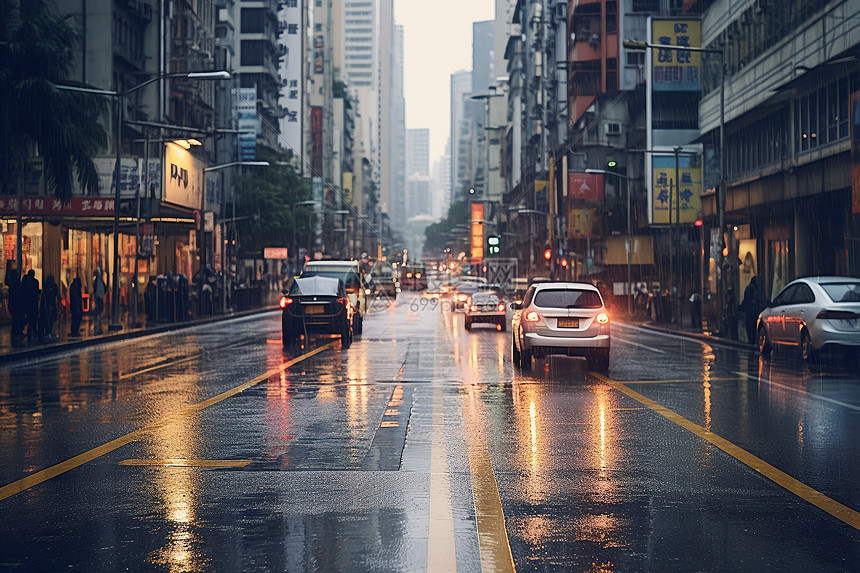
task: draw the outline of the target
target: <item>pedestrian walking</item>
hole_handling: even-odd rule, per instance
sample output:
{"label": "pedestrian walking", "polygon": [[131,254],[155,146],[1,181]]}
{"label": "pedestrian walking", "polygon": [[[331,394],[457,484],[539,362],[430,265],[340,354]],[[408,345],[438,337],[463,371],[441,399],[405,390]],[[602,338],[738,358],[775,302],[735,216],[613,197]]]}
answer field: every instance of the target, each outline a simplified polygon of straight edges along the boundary
{"label": "pedestrian walking", "polygon": [[702,327],[702,298],[698,291],[694,290],[689,298],[691,319],[691,326],[693,330],[700,331]]}
{"label": "pedestrian walking", "polygon": [[106,292],[106,285],[103,279],[103,274],[101,268],[97,267],[96,271],[94,272],[93,279],[94,316],[96,334],[101,332],[101,318],[104,308],[104,300]]}
{"label": "pedestrian walking", "polygon": [[27,327],[27,331],[26,335],[28,342],[32,342],[35,338],[37,341],[39,298],[39,283],[35,276],[35,271],[31,268],[21,281],[21,299],[25,315],[25,320]]}
{"label": "pedestrian walking", "polygon": [[42,292],[39,316],[39,339],[41,343],[55,339],[53,332],[54,323],[57,319],[58,315],[58,311],[59,289],[54,279],[53,275],[48,275],[45,280]]}
{"label": "pedestrian walking", "polygon": [[16,260],[7,260],[5,282],[9,290],[8,301],[8,305],[12,320],[12,324],[11,337],[13,345],[17,345],[22,344],[24,335],[23,332],[25,321],[25,313],[23,303],[21,299],[21,281],[18,273]]}
{"label": "pedestrian walking", "polygon": [[739,307],[744,314],[744,324],[748,342],[755,343],[757,320],[758,316],[767,305],[767,300],[764,295],[764,291],[758,276],[753,276],[744,291],[743,299]]}
{"label": "pedestrian walking", "polygon": [[738,320],[737,313],[738,307],[733,288],[729,288],[726,294],[726,298],[722,312],[723,325],[722,323],[723,336],[727,337],[731,340],[738,340]]}
{"label": "pedestrian walking", "polygon": [[80,327],[83,315],[83,311],[82,286],[80,277],[75,277],[69,288],[69,299],[71,318],[71,322],[70,337],[80,337]]}

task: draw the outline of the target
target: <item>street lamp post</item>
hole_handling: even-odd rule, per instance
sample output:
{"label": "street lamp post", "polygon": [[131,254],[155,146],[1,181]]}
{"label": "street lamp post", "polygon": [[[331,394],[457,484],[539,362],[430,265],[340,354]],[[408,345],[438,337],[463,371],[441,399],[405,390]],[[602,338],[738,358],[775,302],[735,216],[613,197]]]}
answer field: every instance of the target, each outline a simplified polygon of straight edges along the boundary
{"label": "street lamp post", "polygon": [[158,75],[123,91],[115,91],[73,86],[55,85],[59,89],[84,92],[114,97],[116,101],[116,159],[114,175],[114,201],[113,246],[114,254],[111,299],[111,322],[108,329],[114,331],[122,328],[119,322],[119,274],[121,261],[119,250],[119,207],[121,200],[120,178],[121,172],[121,141],[123,121],[124,98],[129,95],[163,79],[173,79],[182,78],[196,80],[228,80],[232,78],[227,71],[212,71],[208,72],[172,73]]}
{"label": "street lamp post", "polygon": [[[720,170],[717,194],[717,205],[721,247],[725,224],[725,174],[726,166],[724,133],[725,129],[725,55],[723,49],[714,49],[695,47],[654,44],[637,40],[628,39],[623,41],[623,45],[627,50],[665,49],[670,50],[717,54],[720,62],[720,104],[719,137]],[[718,306],[721,311],[723,304],[723,289],[718,287]],[[721,323],[721,312],[717,311],[716,315]]]}
{"label": "street lamp post", "polygon": [[292,247],[294,252],[295,260],[296,267],[298,267],[298,251],[296,235],[296,227],[295,208],[299,206],[304,206],[315,205],[319,203],[318,201],[306,200],[291,204],[291,212],[293,221],[292,230]]}

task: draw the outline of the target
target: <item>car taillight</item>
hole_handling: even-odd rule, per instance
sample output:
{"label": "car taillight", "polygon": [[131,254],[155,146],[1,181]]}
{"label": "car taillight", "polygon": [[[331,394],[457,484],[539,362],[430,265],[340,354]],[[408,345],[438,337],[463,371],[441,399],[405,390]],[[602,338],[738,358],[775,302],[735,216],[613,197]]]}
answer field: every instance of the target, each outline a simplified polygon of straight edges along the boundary
{"label": "car taillight", "polygon": [[476,312],[478,311],[478,307],[475,305],[471,305],[470,307],[470,311],[472,312]]}
{"label": "car taillight", "polygon": [[608,324],[609,322],[609,316],[605,313],[600,313],[596,316],[596,320],[598,324]]}
{"label": "car taillight", "polygon": [[528,322],[537,322],[541,320],[541,319],[540,315],[536,312],[535,311],[531,311],[526,314],[525,321]]}
{"label": "car taillight", "polygon": [[286,307],[294,302],[293,299],[286,297],[281,297],[279,304],[280,308],[286,308]]}
{"label": "car taillight", "polygon": [[498,311],[505,311],[505,305],[504,303],[500,303],[497,307]]}
{"label": "car taillight", "polygon": [[347,298],[338,298],[337,301],[339,303],[345,307],[347,307],[349,303],[349,299]]}
{"label": "car taillight", "polygon": [[468,296],[463,294],[461,294],[457,296],[457,300],[460,302],[465,302],[468,298]]}
{"label": "car taillight", "polygon": [[842,320],[855,319],[860,318],[857,314],[851,311],[843,310],[834,310],[822,309],[818,314],[816,318],[821,319],[831,319]]}

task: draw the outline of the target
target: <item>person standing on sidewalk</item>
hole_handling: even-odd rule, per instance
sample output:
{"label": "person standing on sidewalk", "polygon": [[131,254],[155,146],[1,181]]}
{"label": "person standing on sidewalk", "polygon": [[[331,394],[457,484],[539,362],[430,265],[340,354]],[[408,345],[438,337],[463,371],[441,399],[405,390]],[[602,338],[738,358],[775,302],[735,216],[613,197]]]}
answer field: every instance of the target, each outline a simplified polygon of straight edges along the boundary
{"label": "person standing on sidewalk", "polygon": [[5,279],[5,283],[9,290],[8,306],[12,319],[12,325],[11,336],[13,345],[19,345],[23,343],[23,330],[25,322],[23,301],[21,299],[21,282],[17,268],[16,261],[9,259],[7,263]]}
{"label": "person standing on sidewalk", "polygon": [[45,280],[41,300],[40,315],[39,341],[43,342],[54,340],[53,329],[54,323],[58,316],[58,306],[59,290],[54,280],[53,275],[48,275]]}
{"label": "person standing on sidewalk", "polygon": [[39,283],[35,276],[35,271],[31,268],[22,280],[21,285],[21,298],[26,317],[27,331],[27,338],[28,342],[32,342],[37,339],[39,298]]}
{"label": "person standing on sidewalk", "polygon": [[760,278],[754,275],[744,290],[743,299],[739,307],[744,314],[744,323],[748,343],[755,343],[757,320],[759,314],[767,304],[763,302],[763,290],[760,286]]}
{"label": "person standing on sidewalk", "polygon": [[83,315],[83,311],[82,286],[80,277],[75,277],[69,288],[69,301],[71,317],[71,324],[70,337],[80,337],[80,327]]}
{"label": "person standing on sidewalk", "polygon": [[103,274],[100,267],[97,268],[93,276],[93,295],[95,302],[94,316],[95,318],[95,333],[101,333],[101,316],[104,309],[104,300],[106,292],[106,286],[103,278]]}

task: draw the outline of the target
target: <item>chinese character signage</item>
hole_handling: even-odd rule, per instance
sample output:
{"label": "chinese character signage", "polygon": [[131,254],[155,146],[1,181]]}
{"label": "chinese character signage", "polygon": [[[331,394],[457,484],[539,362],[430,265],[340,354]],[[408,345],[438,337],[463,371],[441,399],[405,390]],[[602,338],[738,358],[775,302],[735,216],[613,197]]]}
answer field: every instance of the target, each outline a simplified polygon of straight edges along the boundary
{"label": "chinese character signage", "polygon": [[[653,66],[653,91],[700,91],[699,75],[700,71],[701,53],[685,50],[652,48]],[[701,23],[697,20],[652,20],[652,43],[656,45],[701,47]]]}
{"label": "chinese character signage", "polygon": [[691,224],[696,221],[701,211],[701,193],[702,189],[701,174],[701,169],[691,156],[679,156],[677,173],[680,180],[680,187],[676,181],[676,160],[675,155],[669,156],[653,156],[652,161],[652,220],[654,224]]}
{"label": "chinese character signage", "polygon": [[280,92],[279,102],[284,111],[284,117],[280,119],[281,138],[287,149],[292,150],[295,155],[301,155],[302,129],[303,90],[301,89],[304,64],[301,28],[302,16],[302,3],[297,0],[287,0],[279,13],[281,28],[279,43],[285,47],[286,52],[280,63],[280,76],[283,82]]}
{"label": "chinese character signage", "polygon": [[[21,201],[22,215],[27,216],[113,216],[115,203],[114,198],[100,197],[72,197],[68,202],[64,203],[53,197],[24,197]],[[0,215],[15,215],[17,211],[19,198],[15,196],[0,196]]]}
{"label": "chinese character signage", "polygon": [[239,137],[240,157],[242,161],[253,161],[256,157],[256,139],[260,124],[257,114],[257,90],[255,85],[254,87],[240,88],[237,91],[237,101],[236,105],[238,120]]}

